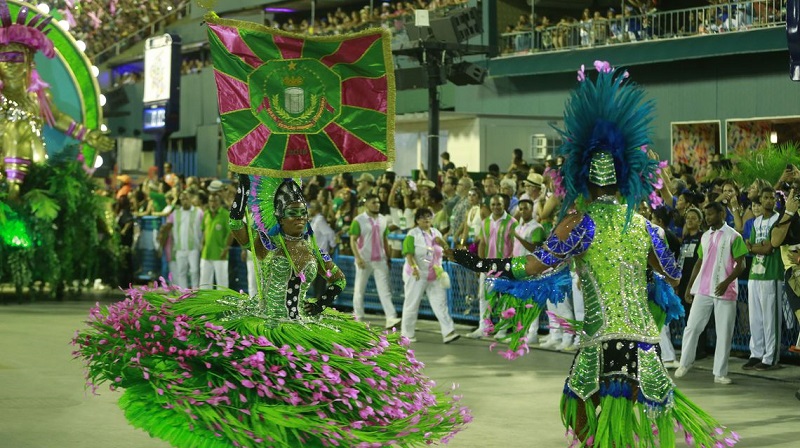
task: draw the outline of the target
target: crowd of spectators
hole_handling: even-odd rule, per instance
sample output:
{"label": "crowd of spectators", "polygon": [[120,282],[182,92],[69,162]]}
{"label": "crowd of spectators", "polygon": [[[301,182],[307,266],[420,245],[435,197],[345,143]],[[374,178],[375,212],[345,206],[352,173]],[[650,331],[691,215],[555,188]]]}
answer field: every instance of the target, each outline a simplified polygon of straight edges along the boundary
{"label": "crowd of spectators", "polygon": [[166,18],[165,25],[179,19],[179,15],[171,13],[181,11],[189,0],[167,0],[143,2],[136,0],[113,0],[95,1],[57,0],[53,6],[69,24],[71,32],[76,40],[81,40],[87,45],[86,53],[91,58],[108,48],[110,44],[127,39],[138,41],[150,36],[138,33],[143,28],[159,20]]}
{"label": "crowd of spectators", "polygon": [[654,39],[729,32],[785,21],[786,2],[782,0],[760,0],[748,1],[726,0],[697,0],[693,8],[677,11],[659,11],[656,0],[628,0],[624,13],[612,7],[604,11],[584,9],[580,18],[563,16],[556,20],[544,14],[521,14],[516,24],[505,25],[501,45],[504,53],[557,50],[605,45]]}

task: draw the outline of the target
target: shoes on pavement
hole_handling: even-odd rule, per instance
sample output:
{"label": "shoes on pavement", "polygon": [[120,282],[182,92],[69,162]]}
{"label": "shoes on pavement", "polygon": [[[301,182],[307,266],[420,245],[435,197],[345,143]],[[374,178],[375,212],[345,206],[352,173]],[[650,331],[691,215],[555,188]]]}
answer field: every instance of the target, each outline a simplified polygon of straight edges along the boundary
{"label": "shoes on pavement", "polygon": [[444,344],[448,344],[460,338],[461,335],[454,331],[449,334],[443,338],[443,342]]}
{"label": "shoes on pavement", "polygon": [[671,360],[673,361],[664,361],[663,364],[666,369],[676,369],[680,368],[680,362],[676,360]]}
{"label": "shoes on pavement", "polygon": [[743,370],[754,370],[757,365],[761,364],[761,360],[757,358],[750,358],[742,367]]}
{"label": "shoes on pavement", "polygon": [[691,369],[691,367],[687,367],[682,366],[678,367],[674,374],[675,378],[681,378],[685,376],[687,372]]}
{"label": "shoes on pavement", "polygon": [[387,318],[385,328],[388,329],[394,328],[397,325],[402,321],[402,319],[398,317],[394,317],[396,318]]}
{"label": "shoes on pavement", "polygon": [[493,335],[494,339],[500,341],[507,338],[507,330],[499,330]]}
{"label": "shoes on pavement", "polygon": [[572,345],[571,341],[562,341],[561,343],[554,347],[555,350],[564,351],[568,350]]}
{"label": "shoes on pavement", "polygon": [[568,352],[576,352],[579,348],[578,344],[569,344],[569,345],[562,349],[561,350],[561,351]]}
{"label": "shoes on pavement", "polygon": [[764,371],[775,370],[780,368],[780,365],[776,363],[770,364],[766,364],[762,362],[759,363],[754,366],[754,370],[759,371]]}
{"label": "shoes on pavement", "polygon": [[484,333],[483,329],[479,328],[467,334],[466,333],[465,337],[473,339],[480,339],[484,337]]}
{"label": "shoes on pavement", "polygon": [[550,349],[554,349],[561,343],[557,340],[553,340],[555,339],[550,338],[539,346],[539,348]]}
{"label": "shoes on pavement", "polygon": [[789,351],[795,353],[800,353],[800,346],[794,345],[793,345],[789,347]]}
{"label": "shoes on pavement", "polygon": [[715,384],[719,384],[728,385],[733,383],[733,382],[729,377],[721,376],[715,376],[714,380]]}
{"label": "shoes on pavement", "polygon": [[529,345],[535,345],[539,344],[539,339],[538,334],[534,333],[528,333],[526,337],[528,346]]}

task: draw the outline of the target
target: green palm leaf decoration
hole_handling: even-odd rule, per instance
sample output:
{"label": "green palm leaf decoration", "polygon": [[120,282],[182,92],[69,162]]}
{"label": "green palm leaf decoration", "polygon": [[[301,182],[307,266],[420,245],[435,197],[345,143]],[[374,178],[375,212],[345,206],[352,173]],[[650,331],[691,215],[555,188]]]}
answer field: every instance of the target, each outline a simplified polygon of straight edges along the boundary
{"label": "green palm leaf decoration", "polygon": [[798,153],[799,145],[795,142],[787,142],[779,145],[767,145],[761,148],[738,155],[733,156],[733,169],[727,173],[720,173],[722,177],[734,179],[739,185],[748,186],[757,178],[763,178],[773,185],[777,183],[786,168],[787,164],[792,164],[800,167],[800,153]]}
{"label": "green palm leaf decoration", "polygon": [[51,196],[46,191],[39,189],[34,189],[25,194],[23,197],[24,202],[28,204],[33,214],[37,218],[48,222],[52,222],[56,219],[61,208]]}

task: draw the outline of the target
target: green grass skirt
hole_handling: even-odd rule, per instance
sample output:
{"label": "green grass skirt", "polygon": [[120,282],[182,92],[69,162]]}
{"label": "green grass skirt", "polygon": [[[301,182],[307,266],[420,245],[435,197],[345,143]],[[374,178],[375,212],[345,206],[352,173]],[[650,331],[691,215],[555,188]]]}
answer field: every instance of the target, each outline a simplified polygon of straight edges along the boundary
{"label": "green grass skirt", "polygon": [[377,332],[343,314],[328,309],[316,320],[273,323],[244,312],[236,305],[244,296],[231,290],[180,291],[174,288],[146,289],[130,290],[128,299],[105,308],[94,307],[86,327],[75,334],[75,355],[87,363],[87,383],[94,391],[99,384],[109,383],[112,389],[125,389],[119,403],[131,424],[177,447],[207,448],[238,447],[340,447],[419,446],[441,441],[446,442],[472,418],[467,409],[459,405],[457,397],[435,387],[435,383],[421,373],[423,365],[415,359],[406,339],[395,333]]}

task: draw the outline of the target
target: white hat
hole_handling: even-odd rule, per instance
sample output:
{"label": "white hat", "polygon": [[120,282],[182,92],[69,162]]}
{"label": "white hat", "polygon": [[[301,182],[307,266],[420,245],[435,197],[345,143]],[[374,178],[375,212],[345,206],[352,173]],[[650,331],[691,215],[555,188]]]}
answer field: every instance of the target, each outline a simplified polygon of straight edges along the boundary
{"label": "white hat", "polygon": [[210,192],[217,192],[223,189],[224,185],[223,184],[220,180],[214,180],[208,185],[207,190]]}
{"label": "white hat", "polygon": [[543,179],[544,180],[542,175],[537,173],[530,173],[527,178],[522,181],[526,183],[526,184],[530,184],[537,187],[541,187],[543,183]]}

